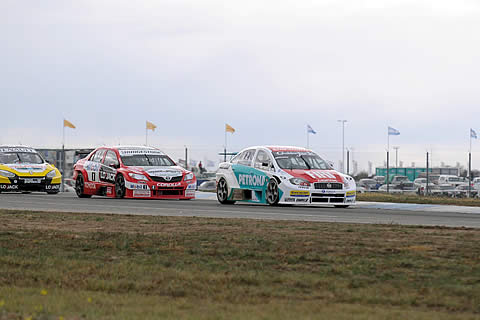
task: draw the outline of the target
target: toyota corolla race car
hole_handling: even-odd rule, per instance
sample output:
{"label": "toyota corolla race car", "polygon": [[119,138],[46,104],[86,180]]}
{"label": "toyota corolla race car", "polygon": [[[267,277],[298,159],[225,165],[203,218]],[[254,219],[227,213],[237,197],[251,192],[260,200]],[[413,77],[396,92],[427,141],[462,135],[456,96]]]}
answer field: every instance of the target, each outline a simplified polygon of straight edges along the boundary
{"label": "toyota corolla race car", "polygon": [[295,147],[269,146],[260,146],[244,149],[231,160],[220,164],[216,177],[217,185],[217,200],[223,204],[232,204],[236,201],[242,201],[269,204],[269,205],[284,204],[331,204],[337,207],[347,207],[355,203],[356,195],[356,186],[353,178],[333,170],[330,165],[311,150]]}
{"label": "toyota corolla race car", "polygon": [[119,198],[179,199],[195,199],[196,179],[193,173],[176,165],[173,160],[164,153],[156,148],[139,146],[141,147],[101,147],[96,149],[85,158],[78,161],[74,166],[75,191],[78,197],[85,198],[95,195],[100,195]]}
{"label": "toyota corolla race car", "polygon": [[33,148],[22,146],[0,146],[0,192],[5,191],[19,191],[23,192],[38,191],[46,192],[50,194],[55,194],[59,192],[61,183],[61,173],[52,165],[47,163]]}

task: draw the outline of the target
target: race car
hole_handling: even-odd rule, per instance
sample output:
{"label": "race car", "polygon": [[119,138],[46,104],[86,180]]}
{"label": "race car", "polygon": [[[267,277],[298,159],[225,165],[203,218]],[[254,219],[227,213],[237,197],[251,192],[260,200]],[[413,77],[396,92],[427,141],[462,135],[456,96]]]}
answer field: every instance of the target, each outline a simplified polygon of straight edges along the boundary
{"label": "race car", "polygon": [[32,148],[25,146],[0,146],[0,192],[26,192],[37,191],[46,192],[49,194],[55,194],[59,192],[62,178],[60,171],[52,165],[46,162],[38,152]]}
{"label": "race car", "polygon": [[228,162],[221,163],[216,175],[217,187],[217,200],[223,204],[232,204],[238,201],[260,203],[272,205],[281,204],[296,204],[311,205],[326,204],[344,208],[354,204],[356,199],[356,184],[352,177],[333,170],[332,166],[311,150],[297,147],[279,146],[257,146],[244,149]]}
{"label": "race car", "polygon": [[78,161],[74,166],[75,191],[79,198],[88,198],[94,195],[108,196],[114,198],[172,199],[179,199],[186,200],[195,198],[196,178],[194,174],[176,165],[173,160],[160,150],[152,147],[138,146],[118,146],[114,147],[101,147],[94,150],[86,157]]}

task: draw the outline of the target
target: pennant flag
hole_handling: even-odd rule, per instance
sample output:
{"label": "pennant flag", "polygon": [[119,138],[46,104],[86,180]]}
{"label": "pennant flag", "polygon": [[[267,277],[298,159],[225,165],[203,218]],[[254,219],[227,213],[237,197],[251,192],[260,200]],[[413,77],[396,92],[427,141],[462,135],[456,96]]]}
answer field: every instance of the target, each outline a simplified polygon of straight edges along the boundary
{"label": "pennant flag", "polygon": [[228,124],[225,124],[225,132],[229,132],[234,133],[235,131],[235,129]]}
{"label": "pennant flag", "polygon": [[470,129],[470,137],[476,139],[477,139],[477,135],[475,131],[472,129]]}
{"label": "pennant flag", "polygon": [[151,130],[153,131],[158,127],[152,123],[148,121],[146,121],[146,128],[147,130]]}
{"label": "pennant flag", "polygon": [[316,133],[316,132],[308,123],[307,125],[307,133],[317,134]]}
{"label": "pennant flag", "polygon": [[74,129],[76,128],[75,125],[67,120],[64,119],[63,125],[64,127],[68,127]]}
{"label": "pennant flag", "polygon": [[388,135],[400,135],[400,132],[397,130],[391,127],[388,127]]}

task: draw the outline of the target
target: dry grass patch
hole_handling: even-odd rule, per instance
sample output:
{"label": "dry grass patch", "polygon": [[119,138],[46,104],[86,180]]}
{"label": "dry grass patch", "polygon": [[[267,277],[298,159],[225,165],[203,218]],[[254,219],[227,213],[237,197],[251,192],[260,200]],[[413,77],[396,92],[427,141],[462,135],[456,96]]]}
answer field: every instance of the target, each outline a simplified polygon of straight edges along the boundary
{"label": "dry grass patch", "polygon": [[465,206],[480,207],[480,199],[476,198],[459,198],[441,197],[425,196],[413,195],[391,194],[374,192],[372,193],[357,193],[357,201],[382,202],[403,203],[426,204],[450,205]]}
{"label": "dry grass patch", "polygon": [[[480,317],[480,229],[442,228],[387,225],[367,225],[234,219],[221,219],[166,217],[11,211],[0,210],[0,306],[0,319],[33,315],[37,319],[79,318],[98,319],[123,318],[127,319],[186,318],[252,319],[307,318],[347,319],[352,317],[370,319],[403,319],[407,314],[409,319],[471,319]],[[48,295],[41,295],[40,290],[48,290]]]}

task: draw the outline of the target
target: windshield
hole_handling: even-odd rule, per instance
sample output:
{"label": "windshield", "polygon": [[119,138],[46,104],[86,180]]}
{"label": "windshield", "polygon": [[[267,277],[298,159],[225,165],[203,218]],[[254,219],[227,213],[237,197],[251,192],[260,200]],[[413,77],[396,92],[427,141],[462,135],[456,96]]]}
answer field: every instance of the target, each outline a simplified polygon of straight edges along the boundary
{"label": "windshield", "polygon": [[461,181],[459,177],[449,177],[448,180],[450,182],[459,182]]}
{"label": "windshield", "polygon": [[138,154],[134,154],[136,155],[121,156],[121,160],[125,166],[175,166],[175,164],[168,156],[164,155],[154,155]]}
{"label": "windshield", "polygon": [[398,181],[408,181],[408,178],[405,176],[397,176],[394,178]]}
{"label": "windshield", "polygon": [[7,164],[43,164],[44,160],[39,155],[35,153],[25,152],[7,152],[5,153],[0,153],[0,163]]}
{"label": "windshield", "polygon": [[300,169],[307,170],[314,169],[327,170],[331,170],[329,164],[313,152],[273,152],[274,157],[279,167],[283,169]]}

